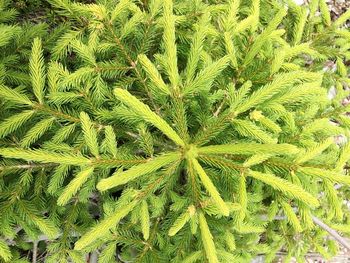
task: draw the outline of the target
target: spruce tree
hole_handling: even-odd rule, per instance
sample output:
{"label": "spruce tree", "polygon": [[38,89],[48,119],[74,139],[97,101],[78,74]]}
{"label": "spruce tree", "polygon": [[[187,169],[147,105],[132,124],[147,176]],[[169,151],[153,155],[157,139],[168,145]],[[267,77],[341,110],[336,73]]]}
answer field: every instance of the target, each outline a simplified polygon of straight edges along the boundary
{"label": "spruce tree", "polygon": [[[316,251],[326,258],[334,257],[339,247],[348,245],[330,238],[327,228],[346,236],[350,231],[350,212],[345,202],[349,197],[350,178],[347,174],[346,165],[350,157],[348,102],[350,80],[346,63],[350,58],[350,31],[343,25],[350,17],[350,10],[332,22],[325,0],[311,0],[308,5],[298,6],[291,0],[234,0],[212,1],[189,0],[111,1],[101,0],[88,4],[65,0],[49,0],[50,4],[62,21],[69,21],[51,35],[20,36],[21,32],[32,32],[29,27],[7,24],[13,12],[0,8],[0,46],[10,50],[0,54],[0,157],[0,259],[6,262],[27,262],[21,251],[29,250],[45,252],[44,262],[86,262],[86,254],[98,254],[98,262],[248,262],[259,254],[265,254],[267,263],[273,261],[278,251],[286,251],[285,263],[295,256],[300,263],[308,251]],[[12,58],[19,51],[10,43],[17,37],[31,43],[28,55],[18,64]]]}

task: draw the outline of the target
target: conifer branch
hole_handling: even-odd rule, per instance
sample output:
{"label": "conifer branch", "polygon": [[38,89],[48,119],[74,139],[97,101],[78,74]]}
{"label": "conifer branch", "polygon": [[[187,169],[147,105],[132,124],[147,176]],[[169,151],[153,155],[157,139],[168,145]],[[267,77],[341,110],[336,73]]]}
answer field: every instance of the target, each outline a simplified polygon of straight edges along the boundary
{"label": "conifer branch", "polygon": [[206,189],[212,197],[221,213],[226,216],[230,215],[229,214],[229,210],[225,202],[224,202],[216,188],[202,167],[198,162],[197,160],[193,158],[193,159],[189,160],[193,163],[194,170],[195,169],[199,176],[201,180],[201,181]]}
{"label": "conifer branch", "polygon": [[207,222],[203,213],[200,213],[199,216],[199,225],[201,230],[201,234],[202,240],[207,258],[209,262],[210,263],[218,263],[217,253],[216,250],[212,235],[210,232]]}
{"label": "conifer branch", "polygon": [[136,178],[149,173],[156,171],[162,167],[167,165],[175,161],[180,158],[180,154],[176,153],[169,153],[154,158],[146,163],[135,166],[126,171],[122,172],[117,172],[110,177],[101,180],[97,185],[97,189],[101,191],[107,190],[116,186],[124,184]]}
{"label": "conifer branch", "polygon": [[59,164],[53,163],[39,164],[31,163],[29,164],[24,164],[12,165],[0,166],[0,171],[5,171],[23,169],[30,169],[28,170],[37,169],[48,168],[57,166]]}
{"label": "conifer branch", "polygon": [[[295,258],[302,262],[310,246],[298,247],[295,238],[308,242],[325,258],[337,253],[335,241],[349,248],[342,235],[349,234],[345,202],[349,200],[347,166],[350,159],[348,138],[350,125],[348,117],[348,54],[350,34],[345,25],[350,16],[349,10],[337,18],[331,17],[326,0],[310,0],[308,5],[296,5],[293,0],[245,1],[236,0],[220,1],[172,1],[99,1],[95,3],[79,3],[75,0],[49,0],[57,20],[43,19],[41,24],[27,21],[9,0],[0,1],[0,178],[0,261],[21,261],[27,253],[33,261],[97,261],[102,263],[115,261],[154,262],[243,262],[259,253],[265,253],[267,261],[273,261],[277,251],[282,249],[289,252],[284,259]],[[315,207],[325,219],[315,219],[312,212]],[[45,18],[47,12],[38,5],[37,10]],[[41,246],[42,240],[50,246]]]}
{"label": "conifer branch", "polygon": [[68,185],[64,190],[62,194],[58,197],[57,204],[61,206],[62,206],[68,203],[69,199],[74,196],[82,185],[87,181],[89,176],[93,173],[94,169],[94,167],[91,167],[84,169],[78,173],[75,177]]}
{"label": "conifer branch", "polygon": [[99,238],[103,236],[109,232],[109,230],[119,223],[119,221],[123,218],[136,206],[137,203],[138,202],[134,201],[130,203],[129,204],[122,207],[116,211],[109,217],[105,218],[103,221],[98,224],[88,232],[81,237],[75,244],[75,249],[80,250],[84,248],[93,242],[97,238]]}
{"label": "conifer branch", "polygon": [[7,158],[23,159],[27,161],[35,161],[45,163],[58,163],[70,165],[88,165],[92,163],[88,158],[81,156],[70,154],[64,153],[66,154],[57,153],[41,150],[28,150],[17,148],[0,148],[0,155]]}
{"label": "conifer branch", "polygon": [[99,147],[97,139],[97,133],[95,129],[94,130],[93,125],[89,117],[85,112],[81,112],[80,114],[80,118],[84,135],[85,141],[93,155],[98,158],[99,158]]}
{"label": "conifer branch", "polygon": [[207,143],[213,138],[225,130],[229,125],[231,120],[236,116],[234,112],[229,113],[225,112],[223,112],[223,113],[213,120],[208,126],[209,127],[203,127],[203,129],[198,132],[193,140],[193,143],[197,145],[203,145]]}
{"label": "conifer branch", "polygon": [[138,62],[139,60],[143,68],[149,76],[152,82],[154,83],[155,87],[159,89],[159,90],[167,95],[169,94],[169,90],[165,83],[164,82],[161,76],[156,68],[147,57],[148,56],[143,55],[139,55],[138,58]]}
{"label": "conifer branch", "polygon": [[34,93],[40,104],[43,104],[44,94],[45,80],[44,61],[42,51],[41,40],[37,38],[35,38],[33,43],[32,52],[29,67],[30,65],[30,72],[32,83],[32,85]]}
{"label": "conifer branch", "polygon": [[290,196],[299,200],[312,207],[317,207],[320,205],[317,199],[309,193],[307,192],[299,186],[295,185],[288,181],[267,173],[262,173],[255,171],[250,170],[247,174],[249,176],[261,181],[282,192],[285,193]]}
{"label": "conifer branch", "polygon": [[299,152],[297,147],[293,145],[289,144],[268,144],[246,143],[237,143],[239,144],[216,145],[206,146],[198,148],[198,153],[201,154],[261,154],[268,153],[273,154],[288,155],[292,155]]}
{"label": "conifer branch", "polygon": [[143,85],[144,88],[147,93],[153,107],[156,112],[159,113],[159,109],[156,105],[153,100],[153,98],[147,85],[141,74],[137,68],[135,63],[129,55],[124,46],[120,40],[115,33],[111,25],[109,23],[108,26],[107,26],[110,32],[111,32],[116,43],[123,53],[123,55],[127,58],[128,62],[130,65],[135,71],[136,75],[139,80]]}
{"label": "conifer branch", "polygon": [[19,92],[14,89],[11,89],[2,84],[0,84],[0,95],[1,97],[6,99],[15,103],[27,105],[33,105],[33,102],[24,94]]}
{"label": "conifer branch", "polygon": [[177,134],[169,125],[169,124],[156,114],[149,109],[149,107],[141,102],[127,91],[119,88],[117,88],[114,93],[117,98],[132,109],[136,113],[145,120],[155,126],[171,139],[177,144],[184,147],[184,142]]}

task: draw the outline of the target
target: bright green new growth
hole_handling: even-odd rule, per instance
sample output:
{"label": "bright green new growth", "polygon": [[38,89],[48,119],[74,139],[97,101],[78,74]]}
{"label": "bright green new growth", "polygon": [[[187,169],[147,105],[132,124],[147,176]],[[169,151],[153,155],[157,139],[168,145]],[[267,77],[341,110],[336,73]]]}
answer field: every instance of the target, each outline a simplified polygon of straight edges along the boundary
{"label": "bright green new growth", "polygon": [[141,220],[141,225],[143,236],[145,240],[148,240],[149,238],[150,232],[149,234],[150,228],[149,211],[147,202],[144,199],[141,204],[141,209],[140,213],[141,215],[140,222]]}
{"label": "bright green new growth", "polygon": [[121,89],[117,88],[114,92],[116,97],[125,104],[133,111],[146,121],[150,123],[156,127],[160,130],[172,140],[177,144],[184,147],[184,142],[170,126],[161,118],[156,114],[150,110],[148,106],[142,103],[135,97],[131,95],[128,91]]}
{"label": "bright green new growth", "polygon": [[[66,21],[65,25],[54,30],[50,38],[44,34],[35,34],[24,26],[11,26],[6,17],[13,17],[0,0],[0,45],[4,51],[0,56],[0,252],[0,262],[22,262],[21,255],[34,253],[22,243],[46,239],[36,249],[47,262],[84,262],[88,256],[97,255],[99,262],[210,262],[250,262],[257,254],[265,254],[266,262],[272,262],[280,249],[287,252],[284,262],[293,256],[301,263],[308,251],[315,251],[323,255],[335,255],[337,246],[313,220],[316,216],[343,235],[349,234],[350,213],[343,201],[349,200],[350,177],[347,173],[350,156],[348,102],[350,80],[347,67],[350,56],[350,32],[344,25],[350,17],[349,11],[333,22],[325,1],[312,0],[309,5],[296,6],[291,0],[159,1],[99,1],[87,4],[63,0],[49,0],[58,21]],[[27,46],[17,46],[27,35],[32,36]],[[21,61],[25,66],[19,67],[16,61]]]}
{"label": "bright green new growth", "polygon": [[178,159],[180,154],[173,153],[157,157],[152,160],[150,160],[146,163],[138,165],[139,166],[134,166],[128,170],[123,172],[118,171],[110,177],[101,180],[97,185],[97,190],[104,191],[116,186],[123,184],[135,179],[140,176],[156,171],[164,166],[165,166]]}
{"label": "bright green new growth", "polygon": [[93,228],[82,237],[75,243],[75,248],[79,250],[85,247],[94,241],[95,238],[98,238],[103,236],[107,234],[111,228],[115,227],[115,225],[119,223],[119,221],[123,218],[135,207],[136,203],[136,201],[133,202],[125,206],[120,208],[107,218],[105,219],[96,226]]}
{"label": "bright green new growth", "polygon": [[62,206],[68,203],[69,199],[76,194],[79,189],[87,180],[89,176],[93,173],[94,168],[90,166],[90,168],[83,170],[77,174],[75,178],[69,183],[57,200],[57,204],[61,206]]}
{"label": "bright green new growth", "polygon": [[169,94],[169,90],[155,66],[152,63],[145,55],[139,55],[138,58],[138,62],[139,60],[141,64],[144,69],[154,84],[155,88],[160,89],[158,90],[166,94]]}
{"label": "bright green new growth", "polygon": [[213,237],[211,233],[210,232],[207,222],[204,215],[201,212],[199,215],[199,227],[200,227],[203,244],[204,247],[206,252],[206,256],[209,262],[212,263],[218,263],[217,253],[215,247],[215,245],[213,241]]}
{"label": "bright green new growth", "polygon": [[267,184],[271,186],[277,190],[281,190],[292,197],[304,202],[312,207],[316,207],[320,205],[317,199],[310,194],[308,193],[300,187],[282,179],[274,176],[270,174],[262,173],[254,171],[250,171],[249,173],[248,171],[248,176],[250,176]]}
{"label": "bright green new growth", "polygon": [[39,103],[43,103],[44,96],[45,80],[45,76],[44,61],[42,51],[41,39],[36,38],[33,43],[32,52],[29,65],[30,69],[30,74],[32,82],[33,93],[34,93]]}
{"label": "bright green new growth", "polygon": [[188,211],[187,210],[179,216],[174,223],[170,229],[169,228],[168,234],[169,236],[173,236],[177,234],[177,232],[179,232],[190,219],[190,215]]}
{"label": "bright green new growth", "polygon": [[189,161],[193,162],[193,166],[200,178],[202,183],[214,200],[222,214],[226,216],[230,215],[229,214],[229,210],[225,203],[220,196],[220,195],[211,181],[201,166],[196,159],[192,159]]}
{"label": "bright green new growth", "polygon": [[73,165],[86,165],[90,163],[90,160],[82,156],[78,156],[68,153],[56,153],[52,151],[38,150],[27,150],[16,148],[0,148],[0,154],[4,157],[10,158],[23,159],[29,161],[35,161],[45,163],[55,163]]}
{"label": "bright green new growth", "polygon": [[86,113],[82,112],[80,114],[80,118],[85,141],[89,148],[91,152],[95,157],[99,157],[99,147],[97,139],[97,135],[96,131],[93,127],[93,125],[89,117]]}

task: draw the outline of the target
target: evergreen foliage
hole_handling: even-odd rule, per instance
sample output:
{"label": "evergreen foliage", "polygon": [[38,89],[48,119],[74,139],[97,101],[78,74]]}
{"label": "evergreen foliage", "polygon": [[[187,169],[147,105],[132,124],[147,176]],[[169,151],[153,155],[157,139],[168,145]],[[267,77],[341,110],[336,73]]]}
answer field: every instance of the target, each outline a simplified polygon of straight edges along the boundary
{"label": "evergreen foliage", "polygon": [[293,256],[301,263],[307,251],[316,251],[326,258],[337,254],[337,245],[327,237],[328,233],[313,223],[313,217],[317,216],[341,234],[349,235],[350,211],[345,202],[350,198],[350,179],[346,166],[350,158],[348,102],[350,80],[347,65],[350,58],[350,32],[344,25],[350,17],[349,11],[333,22],[324,0],[313,0],[307,5],[298,6],[292,0],[224,0],[220,1],[126,0],[98,0],[88,4],[67,0],[51,0],[47,2],[62,22],[53,29],[44,24],[15,23],[16,11],[8,7],[9,1],[0,0],[0,203],[0,262],[29,262],[23,252],[39,244],[39,251],[45,251],[43,262],[85,262],[88,253],[97,253],[99,262],[248,262],[260,253],[266,254],[266,262],[272,262],[280,249],[287,251],[286,262]]}

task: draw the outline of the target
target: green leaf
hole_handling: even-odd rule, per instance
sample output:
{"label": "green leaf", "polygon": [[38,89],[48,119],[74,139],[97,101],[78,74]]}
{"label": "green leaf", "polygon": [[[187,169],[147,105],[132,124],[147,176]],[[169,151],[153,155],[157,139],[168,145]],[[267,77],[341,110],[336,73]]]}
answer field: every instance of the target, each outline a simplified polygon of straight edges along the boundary
{"label": "green leaf", "polygon": [[39,228],[40,231],[46,235],[51,239],[56,239],[59,233],[59,230],[54,223],[55,222],[46,218],[43,218],[33,205],[33,204],[27,201],[23,200],[17,200],[16,204],[17,204],[20,211],[25,217],[26,221],[32,223]]}
{"label": "green leaf", "polygon": [[177,234],[177,232],[181,230],[184,226],[190,219],[190,215],[188,210],[187,210],[179,216],[175,221],[169,230],[168,233],[169,236],[173,236]]}
{"label": "green leaf", "polygon": [[72,102],[82,97],[82,95],[78,93],[65,91],[64,92],[60,92],[56,91],[57,92],[52,92],[49,97],[49,101],[57,105],[61,105],[67,103]]}
{"label": "green leaf", "polygon": [[27,110],[15,115],[13,115],[10,117],[1,122],[0,131],[0,138],[2,138],[13,132],[19,128],[23,125],[32,117],[35,112],[36,111],[31,110]]}
{"label": "green leaf", "polygon": [[[6,25],[2,23],[0,25],[0,47],[2,47],[8,44],[11,40],[13,38],[23,30],[18,26],[8,25]],[[2,10],[0,11],[3,13],[1,13],[3,16],[4,11]]]}
{"label": "green leaf", "polygon": [[54,136],[52,138],[52,142],[56,143],[60,143],[67,139],[70,135],[74,132],[76,124],[74,122],[73,124],[67,125],[58,129]]}
{"label": "green leaf", "polygon": [[47,119],[44,119],[35,124],[25,135],[20,144],[21,144],[22,147],[28,147],[33,143],[37,141],[46,131],[50,129],[55,120],[55,118],[51,118]]}
{"label": "green leaf", "polygon": [[12,257],[11,252],[9,247],[6,243],[6,242],[0,239],[0,256],[5,262],[9,262],[10,261]]}
{"label": "green leaf", "polygon": [[226,9],[227,9],[226,17],[224,18],[225,22],[224,23],[226,32],[232,32],[236,25],[237,25],[238,19],[238,15],[240,3],[242,1],[238,0],[234,0],[236,1],[230,0],[227,5]]}
{"label": "green leaf", "polygon": [[178,153],[169,153],[154,158],[146,163],[135,166],[123,172],[118,171],[110,177],[101,180],[97,185],[97,190],[104,191],[117,186],[124,184],[141,176],[156,171],[162,167],[167,165],[179,159],[181,155]]}
{"label": "green leaf", "polygon": [[250,15],[244,19],[240,21],[234,29],[234,34],[238,34],[241,33],[247,29],[252,25],[254,21],[254,17],[251,15]]}
{"label": "green leaf", "polygon": [[147,202],[144,199],[141,203],[140,216],[141,227],[144,239],[147,240],[148,240],[150,232],[150,222],[148,206]]}
{"label": "green leaf", "polygon": [[11,89],[1,84],[0,85],[0,95],[2,99],[5,99],[15,103],[27,105],[33,105],[33,104],[27,96],[19,92],[14,89]]}
{"label": "green leaf", "polygon": [[191,255],[185,256],[187,257],[183,259],[182,263],[190,263],[199,262],[199,260],[204,256],[202,252],[203,251],[196,251],[190,254]]}
{"label": "green leaf", "polygon": [[225,242],[230,251],[234,251],[236,248],[236,244],[235,239],[233,234],[228,231],[226,231],[224,238],[225,238]]}
{"label": "green leaf", "polygon": [[261,181],[275,189],[281,191],[281,192],[294,198],[299,200],[312,207],[318,207],[319,205],[318,199],[307,192],[302,188],[301,187],[286,180],[278,177],[271,174],[263,173],[255,171],[250,170],[247,174],[249,176],[260,181]]}
{"label": "green leaf", "polygon": [[118,88],[117,87],[114,91],[115,96],[122,102],[129,107],[136,113],[146,121],[150,123],[156,127],[177,144],[181,146],[185,146],[184,142],[178,135],[170,126],[166,121],[150,110],[150,108],[137,99],[135,96],[131,95],[128,91]]}
{"label": "green leaf", "polygon": [[113,262],[115,258],[117,242],[110,242],[101,252],[99,256],[98,261],[100,263],[108,263]]}
{"label": "green leaf", "polygon": [[282,130],[279,125],[278,126],[275,122],[268,118],[264,116],[263,116],[257,120],[261,125],[275,134],[277,134],[281,132]]}
{"label": "green leaf", "polygon": [[63,185],[64,181],[68,174],[71,166],[62,164],[55,168],[55,169],[53,173],[51,174],[50,179],[47,190],[51,195],[57,195],[57,190]]}
{"label": "green leaf", "polygon": [[343,217],[344,214],[342,209],[343,201],[338,197],[339,191],[335,188],[334,183],[330,182],[329,180],[325,180],[323,183],[325,192],[325,195],[330,205],[330,213],[327,213],[327,220],[332,219],[334,214],[335,219],[341,221],[342,221]]}
{"label": "green leaf", "polygon": [[239,224],[236,228],[235,226],[235,230],[241,234],[259,233],[262,233],[267,230],[263,227],[254,225],[255,224],[244,223],[243,224]]}
{"label": "green leaf", "polygon": [[325,0],[319,0],[319,6],[321,14],[323,21],[324,22],[326,26],[330,26],[331,24],[331,18],[329,9],[327,4]]}
{"label": "green leaf", "polygon": [[99,155],[99,147],[97,139],[97,133],[93,126],[93,124],[90,119],[88,115],[84,112],[81,112],[80,114],[80,118],[84,136],[85,141],[91,152],[95,157],[98,157]]}
{"label": "green leaf", "polygon": [[343,168],[347,162],[350,158],[350,142],[347,143],[347,144],[343,146],[339,156],[338,161],[337,161],[335,170],[338,171],[342,171]]}
{"label": "green leaf", "polygon": [[246,187],[246,178],[244,174],[241,174],[239,178],[238,191],[238,196],[239,204],[241,205],[241,209],[239,210],[238,219],[241,221],[239,222],[243,222],[247,212],[248,203],[248,199]]}
{"label": "green leaf", "polygon": [[114,22],[124,11],[128,9],[128,8],[132,2],[133,1],[127,0],[121,0],[115,7],[111,13],[111,18],[110,22]]}
{"label": "green leaf", "polygon": [[147,56],[142,54],[138,56],[138,59],[141,64],[143,68],[146,72],[151,81],[154,85],[154,87],[158,89],[158,91],[159,91],[167,95],[170,94],[168,86],[165,84],[160,74],[157,69],[153,64],[147,57]]}
{"label": "green leaf", "polygon": [[164,28],[163,39],[165,50],[165,55],[167,63],[167,72],[171,83],[172,83],[173,87],[177,87],[180,81],[177,64],[177,53],[175,33],[175,19],[173,13],[173,0],[163,0],[163,18]]}
{"label": "green leaf", "polygon": [[209,90],[207,89],[211,87],[211,85],[217,76],[227,67],[230,60],[228,56],[226,56],[212,63],[199,72],[195,79],[186,86],[185,90],[185,94],[189,94],[195,92],[199,92],[205,90]]}
{"label": "green leaf", "polygon": [[297,233],[302,231],[302,228],[300,222],[292,208],[287,202],[283,201],[282,200],[281,205],[283,210],[286,216],[288,221]]}
{"label": "green leaf", "polygon": [[347,11],[337,18],[337,19],[334,23],[335,26],[338,27],[343,25],[346,21],[350,19],[350,9],[347,10]]}
{"label": "green leaf", "polygon": [[139,142],[140,148],[144,151],[147,156],[151,156],[151,158],[154,154],[154,143],[152,135],[146,125],[140,125],[139,129],[138,127],[139,136],[138,140]]}
{"label": "green leaf", "polygon": [[329,179],[330,181],[340,183],[345,184],[350,186],[350,176],[346,175],[343,175],[337,172],[332,171],[324,169],[311,167],[298,167],[297,172],[311,176],[319,177],[320,178],[325,179]]}
{"label": "green leaf", "polygon": [[203,213],[200,213],[199,216],[199,224],[201,232],[201,236],[206,255],[209,262],[210,263],[219,263],[215,246],[212,235],[211,236],[210,230],[208,226],[207,222]]}
{"label": "green leaf", "polygon": [[190,160],[193,164],[193,166],[200,178],[202,183],[213,199],[217,207],[221,212],[223,215],[228,216],[229,214],[229,209],[224,201],[221,197],[218,191],[210,179],[207,175],[202,167],[198,162],[196,159],[193,158]]}
{"label": "green leaf", "polygon": [[89,176],[93,173],[94,169],[94,167],[91,167],[81,170],[75,177],[64,189],[62,193],[59,197],[57,201],[58,205],[62,206],[66,205],[71,198],[75,195],[84,183],[88,180]]}
{"label": "green leaf", "polygon": [[118,150],[117,149],[117,145],[116,136],[112,127],[113,126],[106,126],[105,129],[105,136],[106,146],[108,150],[113,156],[114,157],[118,156],[117,155]]}
{"label": "green leaf", "polygon": [[299,154],[298,155],[295,161],[297,164],[301,164],[306,162],[314,158],[325,150],[332,144],[334,143],[334,138],[331,137],[329,138],[323,142],[317,145],[316,146],[306,150],[307,151],[304,151]]}
{"label": "green leaf", "polygon": [[272,137],[271,134],[270,134],[263,130],[252,122],[247,120],[242,120],[236,119],[232,121],[232,122],[234,129],[241,135],[250,139],[251,139],[264,143],[271,143],[269,144],[277,143],[277,139]]}
{"label": "green leaf", "polygon": [[45,163],[55,163],[71,165],[87,165],[91,163],[89,159],[82,156],[72,154],[64,153],[58,153],[42,150],[29,150],[18,148],[0,148],[0,155],[7,158],[22,159],[29,161],[35,161]]}
{"label": "green leaf", "polygon": [[273,81],[256,90],[251,96],[241,102],[241,103],[235,110],[238,114],[246,111],[270,99],[275,95],[280,93],[287,87],[297,82],[308,82],[317,81],[322,78],[322,75],[318,73],[302,71],[295,71],[281,74],[275,76]]}
{"label": "green leaf", "polygon": [[233,68],[237,68],[238,66],[236,55],[236,52],[235,47],[233,43],[231,34],[229,32],[225,32],[224,35],[224,37],[225,47],[230,59],[231,65]]}
{"label": "green leaf", "polygon": [[293,86],[284,91],[283,93],[274,98],[271,102],[267,102],[267,103],[263,105],[268,107],[270,104],[268,103],[279,104],[292,104],[292,105],[298,102],[311,101],[316,95],[318,99],[321,96],[326,96],[326,91],[321,86],[320,88],[321,84],[319,81],[314,81],[316,82],[304,83],[299,85]]}
{"label": "green leaf", "polygon": [[42,104],[44,99],[45,77],[45,70],[44,63],[43,52],[41,44],[41,40],[39,38],[35,38],[33,43],[31,57],[29,63],[30,73],[32,84],[33,91],[35,95],[39,102],[40,103]]}
{"label": "green leaf", "polygon": [[96,61],[93,50],[88,46],[82,43],[81,41],[75,39],[71,41],[71,45],[76,54],[85,62],[91,66],[96,66]]}
{"label": "green leaf", "polygon": [[58,40],[54,47],[52,49],[52,58],[55,60],[59,60],[65,58],[70,50],[71,50],[71,46],[70,48],[71,42],[75,39],[80,38],[83,30],[79,31],[68,30],[68,31],[61,36]]}
{"label": "green leaf", "polygon": [[75,243],[75,249],[80,250],[81,250],[92,243],[94,241],[99,238],[100,238],[109,233],[109,230],[118,224],[120,220],[124,218],[136,205],[138,201],[134,201],[124,206],[119,209],[118,209],[112,214],[105,218],[85,234]]}
{"label": "green leaf", "polygon": [[274,155],[270,154],[256,154],[247,159],[246,160],[243,164],[244,167],[248,167],[256,165],[261,163],[265,161]]}
{"label": "green leaf", "polygon": [[204,42],[205,38],[208,33],[208,26],[210,18],[210,16],[209,12],[205,12],[202,16],[197,26],[196,32],[193,37],[187,62],[185,72],[186,79],[186,83],[188,83],[193,80],[198,64],[203,47]]}
{"label": "green leaf", "polygon": [[206,146],[198,148],[198,154],[256,154],[266,154],[287,155],[293,155],[299,152],[298,148],[296,146],[289,144],[268,144],[246,143],[238,143],[236,144],[216,145]]}
{"label": "green leaf", "polygon": [[72,262],[77,263],[84,263],[86,262],[85,257],[85,255],[79,251],[70,250],[66,253],[68,253],[72,261]]}

